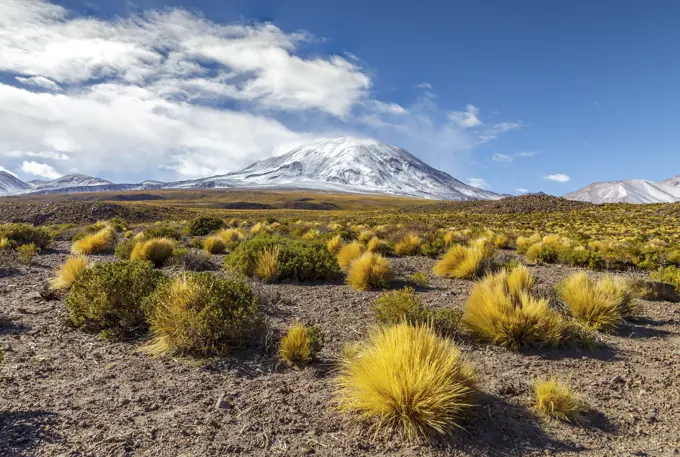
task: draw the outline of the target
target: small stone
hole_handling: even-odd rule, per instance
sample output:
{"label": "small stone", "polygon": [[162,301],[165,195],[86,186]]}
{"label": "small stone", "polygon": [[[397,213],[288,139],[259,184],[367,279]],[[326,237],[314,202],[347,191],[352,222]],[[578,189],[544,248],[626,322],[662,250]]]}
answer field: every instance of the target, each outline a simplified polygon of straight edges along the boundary
{"label": "small stone", "polygon": [[223,392],[218,398],[215,404],[215,409],[227,409],[229,408],[229,404],[225,398],[225,394]]}
{"label": "small stone", "polygon": [[610,382],[611,385],[624,384],[625,384],[625,381],[621,376],[617,375],[611,379]]}

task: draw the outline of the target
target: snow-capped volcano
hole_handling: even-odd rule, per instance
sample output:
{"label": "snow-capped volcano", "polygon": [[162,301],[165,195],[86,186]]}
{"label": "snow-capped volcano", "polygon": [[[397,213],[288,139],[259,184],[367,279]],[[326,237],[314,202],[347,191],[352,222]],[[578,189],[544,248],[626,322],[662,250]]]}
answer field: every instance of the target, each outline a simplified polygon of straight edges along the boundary
{"label": "snow-capped volcano", "polygon": [[4,171],[0,171],[0,196],[13,195],[24,192],[31,187],[30,186],[13,175],[9,173]]}
{"label": "snow-capped volcano", "polygon": [[34,192],[35,191],[47,191],[64,189],[68,188],[100,186],[113,184],[109,181],[98,178],[80,174],[72,174],[63,176],[54,180],[46,181],[38,180],[29,182]]}
{"label": "snow-capped volcano", "polygon": [[490,199],[501,198],[498,194],[470,186],[441,171],[434,169],[402,148],[381,143],[375,140],[350,138],[337,138],[319,141],[296,148],[282,155],[257,162],[237,172],[195,181],[180,183],[181,187],[289,187],[333,191],[344,191],[366,193],[381,193],[437,199],[457,200]]}
{"label": "snow-capped volcano", "polygon": [[565,195],[565,198],[573,200],[585,201],[593,203],[663,203],[676,202],[680,201],[680,175],[658,182],[639,179],[620,181],[593,183],[577,191]]}

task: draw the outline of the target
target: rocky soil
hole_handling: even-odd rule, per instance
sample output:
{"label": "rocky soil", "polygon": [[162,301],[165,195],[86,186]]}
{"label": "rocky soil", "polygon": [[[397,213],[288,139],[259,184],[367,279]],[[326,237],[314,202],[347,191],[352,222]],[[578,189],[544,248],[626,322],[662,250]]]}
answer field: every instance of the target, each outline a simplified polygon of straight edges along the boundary
{"label": "rocky soil", "polygon": [[[354,423],[334,409],[333,369],[343,344],[364,337],[372,325],[371,304],[379,292],[357,292],[342,284],[255,284],[274,329],[271,339],[296,320],[320,326],[328,339],[319,361],[301,371],[279,364],[273,351],[261,348],[240,351],[228,357],[202,359],[178,357],[153,358],[136,351],[145,340],[107,341],[72,327],[62,299],[45,300],[39,290],[68,253],[68,243],[58,243],[57,248],[0,278],[0,342],[6,353],[0,368],[0,455],[85,456],[321,455],[326,456],[496,456],[543,455],[628,456],[671,456],[680,454],[680,304],[642,301],[644,318],[622,328],[618,334],[604,336],[605,347],[595,351],[551,350],[516,353],[462,339],[459,344],[480,373],[478,404],[451,439],[436,443],[407,443],[394,434],[374,434],[365,423]],[[583,424],[573,425],[549,421],[531,411],[532,381],[551,376],[567,379],[594,409]],[[463,307],[471,282],[431,278],[431,287],[417,290],[423,301],[430,305]],[[552,285],[574,270],[563,266],[530,267],[540,281],[539,292],[549,295]],[[400,282],[416,271],[429,272],[434,261],[424,258],[392,259]],[[219,256],[213,257],[216,266],[222,264]],[[99,261],[113,260],[105,255]]]}

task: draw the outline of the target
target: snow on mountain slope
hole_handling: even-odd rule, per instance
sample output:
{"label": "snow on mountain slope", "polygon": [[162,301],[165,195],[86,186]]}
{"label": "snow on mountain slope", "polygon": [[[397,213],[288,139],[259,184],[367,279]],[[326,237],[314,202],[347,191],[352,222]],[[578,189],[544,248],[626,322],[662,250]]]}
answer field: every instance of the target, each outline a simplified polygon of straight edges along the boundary
{"label": "snow on mountain slope", "polygon": [[13,195],[24,192],[30,187],[30,185],[22,181],[13,175],[9,173],[4,171],[0,171],[0,195],[2,196]]}
{"label": "snow on mountain slope", "polygon": [[220,176],[173,184],[177,187],[255,187],[302,188],[331,191],[344,191],[364,193],[383,193],[426,198],[456,200],[499,199],[500,195],[468,185],[439,170],[434,169],[402,148],[381,143],[375,140],[348,138],[337,138],[317,142],[296,148],[285,154],[257,162],[240,171]]}
{"label": "snow on mountain slope", "polygon": [[73,188],[99,186],[112,184],[110,181],[81,174],[73,174],[71,175],[66,175],[54,180],[48,181],[34,181],[30,184],[34,191],[46,191],[59,190],[67,188]]}
{"label": "snow on mountain slope", "polygon": [[567,199],[597,203],[664,203],[680,201],[680,175],[658,182],[637,179],[632,180],[594,183],[574,192],[564,195]]}

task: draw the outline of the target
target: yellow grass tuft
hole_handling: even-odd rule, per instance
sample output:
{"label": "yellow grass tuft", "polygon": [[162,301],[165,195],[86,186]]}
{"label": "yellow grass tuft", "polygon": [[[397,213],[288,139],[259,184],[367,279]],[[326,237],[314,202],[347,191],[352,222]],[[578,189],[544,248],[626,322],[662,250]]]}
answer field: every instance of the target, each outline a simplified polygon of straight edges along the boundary
{"label": "yellow grass tuft", "polygon": [[530,295],[530,287],[534,282],[527,277],[528,273],[517,267],[511,274],[504,270],[495,275],[489,275],[473,285],[463,316],[463,322],[475,336],[485,341],[515,349],[528,346],[551,346],[559,344],[563,340],[564,326],[564,319],[556,312],[551,309],[547,300],[536,298]]}
{"label": "yellow grass tuft", "polygon": [[367,246],[367,251],[375,253],[387,253],[389,250],[389,245],[386,241],[382,240],[377,237],[373,237],[368,241]]}
{"label": "yellow grass tuft", "polygon": [[279,354],[282,359],[287,362],[294,365],[300,365],[311,362],[321,348],[320,331],[313,327],[307,327],[301,323],[297,323],[288,329],[286,333],[279,343]]}
{"label": "yellow grass tuft", "polygon": [[156,266],[161,266],[172,256],[173,250],[175,247],[175,241],[168,238],[153,238],[151,239],[137,242],[132,250],[130,256],[130,260],[136,260],[151,261]]}
{"label": "yellow grass tuft", "polygon": [[107,227],[93,234],[84,237],[74,242],[70,251],[74,254],[87,255],[99,253],[109,252],[113,250],[115,243],[115,233],[113,229],[109,227]]}
{"label": "yellow grass tuft", "polygon": [[360,257],[363,252],[363,246],[357,241],[350,243],[345,245],[341,247],[336,256],[339,265],[342,271],[347,271],[352,263],[353,262]]}
{"label": "yellow grass tuft", "polygon": [[379,254],[375,254],[370,252],[366,252],[353,262],[351,264],[347,273],[346,281],[348,285],[357,290],[366,290],[370,288],[386,288],[393,277],[392,269],[388,260]]}
{"label": "yellow grass tuft", "polygon": [[578,422],[587,408],[585,404],[577,393],[573,392],[567,385],[559,381],[555,377],[547,380],[538,381],[534,384],[535,402],[535,408],[552,418],[570,422]]}
{"label": "yellow grass tuft", "polygon": [[4,250],[8,249],[11,243],[10,243],[9,239],[5,237],[1,237],[0,240],[0,250]]}
{"label": "yellow grass tuft", "polygon": [[573,317],[588,327],[599,331],[610,331],[616,328],[624,318],[633,316],[637,310],[637,306],[634,302],[632,287],[621,278],[615,278],[607,276],[598,281],[593,280],[584,272],[578,272],[564,279],[557,287],[558,294],[561,300],[567,307]]}
{"label": "yellow grass tuft", "polygon": [[472,404],[472,397],[475,387],[475,371],[465,360],[457,346],[449,339],[438,337],[428,326],[413,326],[403,323],[374,331],[365,343],[352,346],[352,350],[347,350],[336,379],[338,405],[342,412],[357,414],[359,419],[372,421],[375,429],[394,428],[401,431],[410,439],[419,437],[430,438],[434,435],[446,435],[459,426],[458,422]]}
{"label": "yellow grass tuft", "polygon": [[328,251],[333,255],[337,255],[344,243],[342,238],[340,235],[336,235],[328,241],[327,246]]}
{"label": "yellow grass tuft", "polygon": [[474,277],[480,274],[486,261],[488,261],[493,253],[493,247],[488,243],[479,241],[468,247],[457,245],[452,246],[449,250],[433,268],[433,273],[438,276],[450,278],[469,279]]}
{"label": "yellow grass tuft", "polygon": [[266,223],[260,222],[257,223],[251,227],[250,232],[251,235],[256,235],[263,232],[267,230],[267,226]]}
{"label": "yellow grass tuft", "polygon": [[395,244],[394,249],[395,254],[400,255],[408,256],[409,255],[415,255],[419,250],[422,243],[422,239],[417,234],[411,233],[404,236],[400,241]]}
{"label": "yellow grass tuft", "polygon": [[375,236],[374,232],[373,232],[369,230],[365,230],[360,232],[357,238],[359,242],[366,243],[370,240]]}
{"label": "yellow grass tuft", "polygon": [[278,279],[279,271],[279,260],[280,250],[278,245],[274,247],[265,249],[260,253],[255,265],[254,276],[265,281],[275,281]]}
{"label": "yellow grass tuft", "polygon": [[300,238],[307,240],[313,240],[317,239],[321,237],[321,232],[317,229],[310,229]]}
{"label": "yellow grass tuft", "polygon": [[217,232],[215,236],[220,238],[225,242],[223,243],[229,244],[237,242],[242,240],[243,236],[238,230],[234,229],[222,229]]}
{"label": "yellow grass tuft", "polygon": [[211,236],[206,238],[203,243],[203,249],[206,253],[211,254],[218,254],[223,253],[226,249],[226,244],[224,240],[220,237],[215,235],[216,236]]}
{"label": "yellow grass tuft", "polygon": [[58,268],[56,272],[55,277],[51,279],[50,284],[51,288],[55,290],[64,290],[69,289],[74,281],[78,279],[83,272],[88,268],[87,258],[82,255],[75,255],[68,258],[61,267]]}

